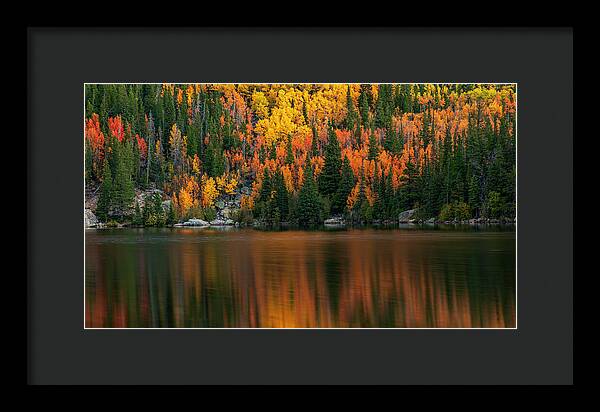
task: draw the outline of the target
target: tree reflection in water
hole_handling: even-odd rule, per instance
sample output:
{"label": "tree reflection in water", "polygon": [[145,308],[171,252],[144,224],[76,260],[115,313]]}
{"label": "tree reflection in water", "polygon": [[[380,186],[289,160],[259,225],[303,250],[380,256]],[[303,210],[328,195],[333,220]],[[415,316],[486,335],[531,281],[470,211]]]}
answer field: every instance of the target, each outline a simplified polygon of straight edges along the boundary
{"label": "tree reflection in water", "polygon": [[86,231],[86,327],[263,328],[441,328],[515,327],[515,276],[516,248],[514,231],[396,230],[361,230],[304,232],[300,231],[264,232],[248,229],[223,231],[195,229],[138,229]]}

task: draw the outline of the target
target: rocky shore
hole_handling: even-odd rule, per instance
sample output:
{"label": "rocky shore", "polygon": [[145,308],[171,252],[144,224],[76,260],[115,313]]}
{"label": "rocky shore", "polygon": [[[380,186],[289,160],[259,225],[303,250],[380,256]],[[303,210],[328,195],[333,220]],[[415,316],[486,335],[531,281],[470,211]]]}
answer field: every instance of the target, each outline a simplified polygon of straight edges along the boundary
{"label": "rocky shore", "polygon": [[[243,194],[250,195],[250,187],[244,186],[237,189],[233,195],[224,196],[216,200],[214,208],[216,213],[215,219],[208,221],[194,217],[174,224],[173,227],[196,227],[200,228],[215,227],[238,227],[243,225],[236,219],[239,215],[241,198]],[[503,225],[516,224],[516,219],[501,219],[475,218],[467,220],[449,220],[443,221],[433,217],[426,219],[418,218],[418,209],[411,209],[400,212],[397,220],[382,221],[374,220],[372,225],[383,225],[387,226],[400,225]],[[84,214],[84,228],[124,227],[131,226],[127,223],[119,223],[112,221],[108,224],[100,222],[94,212],[97,202],[97,194],[90,190],[86,195]],[[322,222],[325,227],[338,227],[351,226],[353,222],[348,222],[340,215],[329,217]],[[161,190],[155,189],[150,189],[143,191],[136,191],[135,201],[143,208],[146,195],[158,194],[164,199],[168,197]],[[169,211],[171,200],[167,199],[162,202],[163,211]],[[248,226],[260,227],[264,226],[263,222],[255,220]],[[288,223],[282,226],[290,226]]]}

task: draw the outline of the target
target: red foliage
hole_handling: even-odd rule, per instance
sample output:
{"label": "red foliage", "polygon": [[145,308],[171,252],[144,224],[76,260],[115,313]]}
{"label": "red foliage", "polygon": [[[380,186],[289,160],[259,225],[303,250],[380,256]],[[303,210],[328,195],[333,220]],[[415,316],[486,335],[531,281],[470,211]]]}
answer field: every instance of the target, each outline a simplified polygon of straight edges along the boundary
{"label": "red foliage", "polygon": [[118,116],[114,117],[110,117],[108,118],[108,122],[109,128],[111,135],[117,138],[119,142],[123,142],[122,141],[124,137],[124,128],[121,117],[119,114]]}

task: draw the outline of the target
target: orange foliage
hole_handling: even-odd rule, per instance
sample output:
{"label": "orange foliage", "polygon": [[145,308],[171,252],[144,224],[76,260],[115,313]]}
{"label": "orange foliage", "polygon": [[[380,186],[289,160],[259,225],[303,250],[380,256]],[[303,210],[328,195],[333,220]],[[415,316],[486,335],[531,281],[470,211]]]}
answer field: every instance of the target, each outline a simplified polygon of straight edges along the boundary
{"label": "orange foliage", "polygon": [[99,177],[104,158],[104,150],[105,140],[104,135],[101,129],[98,115],[94,113],[91,119],[86,120],[85,129],[85,135],[90,144],[90,146],[92,153],[92,168]]}
{"label": "orange foliage", "polygon": [[119,142],[123,142],[122,141],[124,137],[124,128],[120,114],[115,117],[110,117],[108,118],[108,122],[109,130],[111,135],[118,139]]}

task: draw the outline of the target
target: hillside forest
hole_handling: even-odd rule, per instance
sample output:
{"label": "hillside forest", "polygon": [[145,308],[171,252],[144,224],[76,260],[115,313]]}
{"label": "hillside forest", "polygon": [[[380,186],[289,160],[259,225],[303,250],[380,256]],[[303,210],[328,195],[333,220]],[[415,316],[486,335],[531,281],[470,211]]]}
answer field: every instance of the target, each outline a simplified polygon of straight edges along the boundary
{"label": "hillside forest", "polygon": [[414,209],[417,220],[462,221],[473,219],[515,220],[516,201],[516,93],[515,84],[86,84],[84,126],[86,198],[99,222],[140,226],[166,226],[194,218],[210,221],[218,217],[225,204],[230,205],[227,217],[240,224],[287,225],[303,228],[314,228],[334,216],[354,225],[397,222],[400,212]]}

